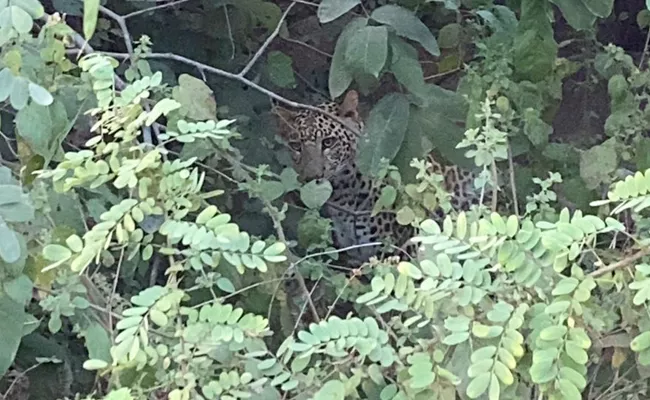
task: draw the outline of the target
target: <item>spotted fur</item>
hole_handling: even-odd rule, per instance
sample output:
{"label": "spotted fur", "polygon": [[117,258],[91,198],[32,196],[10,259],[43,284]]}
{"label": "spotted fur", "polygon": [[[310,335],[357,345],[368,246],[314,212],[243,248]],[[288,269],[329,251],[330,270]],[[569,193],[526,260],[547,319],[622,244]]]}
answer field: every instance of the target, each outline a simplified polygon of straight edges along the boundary
{"label": "spotted fur", "polygon": [[[277,107],[276,112],[280,122],[279,133],[290,150],[295,170],[303,181],[318,179],[328,179],[332,185],[333,191],[331,197],[324,207],[324,214],[332,220],[334,229],[333,237],[335,245],[340,248],[389,239],[393,239],[394,244],[400,245],[412,235],[412,228],[398,224],[394,213],[384,211],[372,217],[371,213],[375,202],[380,194],[381,188],[374,185],[371,179],[362,175],[357,168],[355,162],[358,137],[341,123],[326,115],[312,110],[292,111]],[[433,166],[433,171],[444,176],[445,189],[452,194],[452,204],[456,210],[466,210],[478,202],[478,195],[473,188],[474,174],[454,166],[444,166],[438,163],[430,155],[429,160]],[[349,91],[341,104],[333,103],[320,104],[318,107],[357,127],[360,132],[363,128],[363,123],[358,112],[358,94],[354,91]],[[362,247],[350,251],[349,256],[361,263],[377,253],[377,247]]]}

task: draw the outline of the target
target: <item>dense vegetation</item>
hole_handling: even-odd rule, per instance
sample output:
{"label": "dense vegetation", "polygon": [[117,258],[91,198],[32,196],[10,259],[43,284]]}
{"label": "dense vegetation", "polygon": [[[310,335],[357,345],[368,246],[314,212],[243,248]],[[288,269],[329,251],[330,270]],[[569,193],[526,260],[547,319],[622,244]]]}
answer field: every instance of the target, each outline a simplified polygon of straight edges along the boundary
{"label": "dense vegetation", "polygon": [[[337,0],[306,1],[226,0],[127,1],[73,0],[0,0],[0,397],[8,399],[382,399],[647,399],[650,373],[650,76],[648,65],[650,2],[624,0]],[[340,98],[350,88],[361,92],[367,123],[357,156],[361,170],[385,185],[374,209],[396,212],[399,223],[419,228],[412,241],[422,245],[418,259],[374,259],[354,270],[345,265],[345,250],[332,247],[331,222],[318,212],[332,192],[328,182],[300,182],[276,133],[273,105],[307,109],[324,100]],[[512,200],[509,212],[490,204],[459,213],[451,209],[439,177],[428,170],[425,157],[430,151],[451,163],[478,170],[477,191],[502,191]],[[449,211],[440,225],[429,218],[438,205]]]}

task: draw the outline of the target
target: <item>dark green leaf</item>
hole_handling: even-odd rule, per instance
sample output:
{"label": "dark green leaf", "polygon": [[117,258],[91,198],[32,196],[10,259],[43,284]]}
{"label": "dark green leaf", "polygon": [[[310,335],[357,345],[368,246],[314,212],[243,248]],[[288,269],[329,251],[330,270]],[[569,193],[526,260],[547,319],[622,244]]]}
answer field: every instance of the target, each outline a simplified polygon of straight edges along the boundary
{"label": "dark green leaf", "polygon": [[461,26],[456,23],[451,23],[441,28],[438,34],[438,43],[440,48],[447,49],[456,47],[459,44],[461,31]]}
{"label": "dark green leaf", "polygon": [[69,130],[67,114],[64,107],[60,102],[56,101],[47,107],[42,106],[35,103],[31,103],[26,107],[18,112],[16,119],[16,125],[18,134],[28,143],[32,151],[44,157],[46,164],[50,162],[60,150],[60,145],[61,139],[66,136]]}
{"label": "dark green leaf", "polygon": [[348,41],[345,53],[345,63],[351,70],[367,73],[375,77],[378,77],[386,62],[388,50],[387,42],[388,36],[386,27],[366,26],[354,32]]}
{"label": "dark green leaf", "polygon": [[603,18],[607,18],[611,13],[613,8],[614,0],[581,0],[589,11],[598,17]]}
{"label": "dark green leaf", "polygon": [[409,116],[409,104],[405,97],[401,94],[393,93],[381,99],[373,109],[370,114],[364,134],[364,137],[359,144],[357,160],[361,171],[367,174],[372,174],[376,172],[380,165],[381,159],[386,158],[389,162],[395,157],[401,146],[407,128]]}
{"label": "dark green leaf", "polygon": [[402,7],[395,5],[385,5],[373,11],[371,18],[378,22],[392,27],[398,35],[402,36],[419,43],[431,54],[435,56],[440,55],[440,51],[435,38],[427,26],[410,11]]}
{"label": "dark green leaf", "polygon": [[587,30],[592,28],[597,17],[587,8],[583,0],[549,0],[553,3],[558,6],[558,7],[569,24],[576,30]]}
{"label": "dark green leaf", "polygon": [[292,58],[280,51],[273,51],[268,54],[266,68],[269,79],[276,85],[283,88],[294,88],[296,85],[296,80],[293,71],[292,62]]}

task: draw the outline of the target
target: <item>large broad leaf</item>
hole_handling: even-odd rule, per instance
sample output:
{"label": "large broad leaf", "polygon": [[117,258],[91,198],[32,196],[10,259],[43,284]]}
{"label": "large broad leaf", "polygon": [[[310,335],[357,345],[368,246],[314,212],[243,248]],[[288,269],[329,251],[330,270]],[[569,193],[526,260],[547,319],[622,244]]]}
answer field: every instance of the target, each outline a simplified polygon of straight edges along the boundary
{"label": "large broad leaf", "polygon": [[403,94],[392,93],[380,100],[372,110],[368,119],[367,126],[364,133],[364,137],[359,144],[357,160],[360,169],[364,174],[371,175],[376,173],[382,158],[392,161],[399,150],[402,144],[408,123],[409,117],[409,103]]}
{"label": "large broad leaf", "polygon": [[523,0],[520,22],[514,45],[514,64],[516,76],[520,80],[528,80],[532,82],[537,82],[546,78],[553,70],[557,54],[558,47],[553,35],[553,28],[547,16],[548,8],[548,3],[536,0]]}
{"label": "large broad leaf", "polygon": [[345,53],[345,61],[347,66],[354,71],[358,71],[367,73],[375,77],[378,77],[386,62],[388,51],[388,32],[385,27],[367,26],[354,32],[348,41]]}
{"label": "large broad leaf", "polygon": [[266,70],[270,80],[279,87],[286,88],[295,88],[296,84],[296,80],[294,74],[292,64],[292,58],[280,51],[272,51],[267,55]]}
{"label": "large broad leaf", "polygon": [[105,361],[109,364],[112,360],[110,353],[111,341],[109,335],[99,322],[93,322],[83,334],[85,339],[85,344],[88,351],[88,359],[97,359]]}
{"label": "large broad leaf", "polygon": [[410,11],[404,8],[394,5],[385,5],[373,11],[371,18],[380,23],[391,26],[395,31],[399,35],[418,42],[431,54],[435,56],[441,55],[436,39],[426,25]]}
{"label": "large broad leaf", "polygon": [[551,0],[552,3],[556,4],[569,24],[576,30],[587,30],[592,28],[595,21],[598,17],[605,18],[611,14],[613,7],[614,0]]}
{"label": "large broad leaf", "polygon": [[25,321],[25,316],[24,307],[20,304],[16,302],[6,295],[0,292],[0,321],[3,321],[0,325],[0,376],[4,375],[12,363],[17,352],[23,333],[23,325]]}
{"label": "large broad leaf", "polygon": [[597,17],[592,13],[589,10],[581,0],[549,0],[553,3],[558,6],[563,15],[571,27],[577,30],[586,30],[591,29]]}
{"label": "large broad leaf", "polygon": [[318,18],[321,23],[327,23],[332,21],[338,18],[346,13],[359,4],[360,4],[360,0],[322,0],[318,7],[317,14]]}
{"label": "large broad leaf", "polygon": [[353,78],[353,72],[346,64],[345,59],[345,55],[349,40],[355,32],[362,28],[367,26],[368,20],[365,18],[358,18],[353,20],[344,28],[337,41],[330,68],[328,83],[330,95],[334,100],[346,91],[352,82]]}
{"label": "large broad leaf", "polygon": [[180,110],[183,115],[191,119],[198,120],[207,120],[216,118],[216,103],[213,95],[213,91],[207,86],[205,82],[190,75],[182,74],[178,80],[179,86],[173,88],[173,98],[179,102],[182,106]]}
{"label": "large broad leaf", "polygon": [[426,86],[423,75],[423,71],[417,57],[417,52],[414,48],[404,41],[395,36],[391,36],[389,41],[391,46],[391,64],[390,69],[400,84],[404,85],[411,93],[422,98],[422,93]]}
{"label": "large broad leaf", "polygon": [[35,103],[31,103],[26,107],[20,110],[16,117],[17,132],[21,138],[25,140],[29,146],[31,150],[40,155],[45,159],[45,164],[49,163],[59,152],[61,140],[66,136],[70,128],[67,113],[63,104],[58,101],[57,101],[46,107]]}
{"label": "large broad leaf", "polygon": [[414,170],[408,166],[413,158],[423,158],[434,148],[444,155],[447,161],[465,168],[473,168],[471,160],[465,158],[462,150],[456,149],[456,145],[463,139],[464,135],[463,125],[467,114],[467,104],[465,99],[455,92],[443,89],[435,85],[427,85],[423,91],[426,102],[420,107],[411,106],[407,131],[401,147],[394,160],[393,164],[399,168],[405,180],[409,181],[414,179]]}
{"label": "large broad leaf", "polygon": [[618,167],[617,160],[616,145],[615,138],[611,138],[600,145],[591,148],[581,154],[580,161],[580,175],[585,182],[588,189],[594,189],[602,183],[609,183],[609,176]]}

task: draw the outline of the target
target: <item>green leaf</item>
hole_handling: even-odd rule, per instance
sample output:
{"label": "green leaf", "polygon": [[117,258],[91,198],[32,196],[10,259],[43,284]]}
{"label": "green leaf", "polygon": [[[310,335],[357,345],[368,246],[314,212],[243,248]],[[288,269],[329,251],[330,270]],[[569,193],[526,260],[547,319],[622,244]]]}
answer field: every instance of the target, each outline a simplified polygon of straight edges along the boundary
{"label": "green leaf", "polygon": [[85,39],[89,41],[93,35],[95,31],[97,23],[99,10],[100,0],[83,0],[84,7],[83,30]]}
{"label": "green leaf", "polygon": [[14,81],[14,76],[9,68],[5,68],[0,71],[0,102],[4,102],[9,97],[12,92]]}
{"label": "green leaf", "polygon": [[10,16],[10,20],[14,28],[18,33],[23,34],[29,33],[31,31],[33,24],[33,20],[29,13],[24,10],[16,5],[10,5],[9,7],[4,9],[3,14],[7,9]]}
{"label": "green leaf", "polygon": [[266,71],[272,83],[281,88],[295,88],[296,82],[292,64],[292,58],[280,51],[272,51],[267,55]]}
{"label": "green leaf", "polygon": [[313,398],[315,400],[344,400],[345,396],[345,386],[342,381],[336,380],[330,380],[323,385],[315,394]]}
{"label": "green leaf", "polygon": [[13,108],[17,110],[21,110],[27,105],[29,98],[29,81],[21,76],[17,76],[19,77],[14,77],[12,89],[10,97],[10,103]]}
{"label": "green leaf", "polygon": [[72,255],[71,251],[66,247],[60,245],[54,244],[49,244],[43,248],[43,257],[49,261],[56,262],[69,259]]}
{"label": "green leaf", "polygon": [[328,89],[332,98],[337,98],[343,94],[348,88],[352,82],[353,78],[353,72],[346,64],[345,55],[349,40],[355,32],[367,25],[368,21],[366,18],[356,18],[347,25],[339,36],[335,48],[330,67],[328,82]]}
{"label": "green leaf", "polygon": [[438,43],[440,48],[447,49],[453,48],[457,47],[460,41],[461,27],[458,23],[451,23],[441,28],[438,34]]}
{"label": "green leaf", "polygon": [[107,331],[103,328],[101,324],[97,322],[92,322],[88,328],[82,332],[85,339],[85,345],[88,351],[88,356],[90,359],[101,360],[105,362],[111,362],[112,360],[110,355],[111,341],[110,337]]}
{"label": "green leaf", "polygon": [[482,395],[487,390],[490,383],[491,378],[491,374],[489,372],[485,372],[473,379],[467,387],[466,393],[470,398],[475,399]]}
{"label": "green leaf", "polygon": [[42,106],[48,106],[53,103],[53,98],[51,94],[46,89],[39,85],[30,82],[28,87],[30,96],[34,102]]}
{"label": "green leaf", "polygon": [[437,41],[427,26],[410,11],[402,7],[395,5],[385,5],[374,10],[370,17],[378,22],[392,27],[398,35],[402,36],[419,43],[433,56],[440,56],[440,51]]}
{"label": "green leaf", "polygon": [[87,370],[98,370],[106,368],[108,366],[108,362],[104,360],[98,359],[94,359],[90,358],[92,359],[86,360],[83,364],[83,368]]}
{"label": "green leaf", "polygon": [[180,111],[182,115],[188,118],[196,120],[209,120],[216,119],[216,110],[217,106],[213,95],[213,91],[203,81],[188,74],[181,74],[178,79],[178,86],[173,89],[173,98],[179,102],[182,107]]}
{"label": "green leaf", "polygon": [[310,209],[319,209],[330,198],[332,191],[332,187],[330,181],[324,181],[320,183],[315,180],[312,180],[303,186],[300,190],[300,197],[302,202]]}
{"label": "green leaf", "polygon": [[165,98],[160,101],[156,103],[149,113],[146,120],[145,124],[148,126],[152,125],[157,119],[164,115],[168,115],[170,112],[175,110],[181,107],[181,104],[178,102],[168,98]]}
{"label": "green leaf", "polygon": [[378,77],[386,62],[388,51],[388,32],[385,27],[369,26],[365,26],[352,34],[348,41],[345,52],[345,62],[348,67],[354,71],[364,72],[373,76]]}
{"label": "green leaf", "polygon": [[318,18],[321,23],[327,23],[332,21],[338,18],[346,13],[356,6],[362,2],[359,0],[322,0],[318,7],[317,14]]}
{"label": "green leaf", "polygon": [[563,15],[571,27],[577,30],[586,30],[591,29],[596,19],[596,16],[588,10],[583,1],[579,0],[549,0],[553,3],[558,6]]}
{"label": "green leaf", "polygon": [[0,325],[0,376],[4,375],[13,362],[20,344],[23,332],[23,325],[26,320],[26,316],[23,305],[16,302],[7,296],[0,294],[0,321],[3,321]]}
{"label": "green leaf", "polygon": [[610,174],[616,169],[618,165],[617,161],[616,138],[612,138],[599,145],[595,146],[581,153],[580,160],[580,175],[586,184],[588,189],[594,189],[602,183],[608,183]]}
{"label": "green leaf", "polygon": [[44,14],[44,8],[38,0],[20,0],[15,3],[28,13],[34,19],[41,18]]}
{"label": "green leaf", "polygon": [[392,161],[402,145],[409,119],[409,104],[404,95],[397,93],[392,93],[381,99],[371,111],[364,134],[363,138],[359,144],[357,159],[359,168],[363,173],[371,175],[377,172],[383,158]]}
{"label": "green leaf", "polygon": [[646,349],[650,348],[650,331],[647,331],[640,334],[633,339],[630,344],[630,349],[635,352],[640,352]]}
{"label": "green leaf", "polygon": [[8,263],[12,263],[17,262],[21,255],[21,249],[19,240],[16,233],[2,220],[0,218],[0,257],[4,262]]}
{"label": "green leaf", "polygon": [[399,83],[403,85],[412,93],[420,97],[424,96],[423,92],[426,87],[421,66],[417,56],[417,51],[409,44],[395,36],[391,35],[389,41],[391,48],[391,62],[390,69]]}
{"label": "green leaf", "polygon": [[547,78],[552,72],[555,65],[558,46],[554,38],[552,25],[547,16],[549,9],[548,3],[535,0],[522,0],[521,7],[521,17],[514,43],[514,64],[516,76],[521,80],[528,80],[534,83]]}
{"label": "green leaf", "polygon": [[49,163],[61,150],[61,142],[70,130],[67,114],[64,105],[57,101],[46,107],[35,103],[31,103],[26,107],[20,110],[16,117],[16,124],[17,132],[28,144],[32,151],[42,156],[45,160],[45,164]]}
{"label": "green leaf", "polygon": [[473,162],[464,156],[464,151],[456,148],[457,143],[464,138],[464,130],[461,125],[465,123],[467,112],[467,102],[460,94],[442,88],[436,85],[428,84],[422,89],[422,97],[424,104],[411,108],[409,115],[408,127],[402,145],[393,162],[402,172],[404,181],[413,181],[415,177],[415,169],[409,166],[413,158],[423,158],[434,148],[441,152],[449,162],[462,167],[473,167]]}
{"label": "green leaf", "polygon": [[34,286],[32,282],[26,274],[22,274],[17,277],[13,279],[9,280],[5,280],[2,286],[5,292],[11,299],[20,304],[25,305],[29,304],[32,298],[32,291]]}

